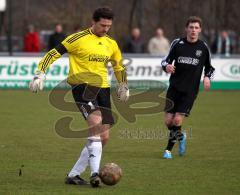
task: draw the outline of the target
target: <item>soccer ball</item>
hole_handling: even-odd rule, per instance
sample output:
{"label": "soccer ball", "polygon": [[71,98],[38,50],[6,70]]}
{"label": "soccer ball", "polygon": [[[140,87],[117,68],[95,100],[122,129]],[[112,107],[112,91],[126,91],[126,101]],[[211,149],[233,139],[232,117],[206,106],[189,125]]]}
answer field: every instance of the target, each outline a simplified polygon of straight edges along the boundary
{"label": "soccer ball", "polygon": [[117,164],[113,163],[108,163],[104,165],[100,170],[99,175],[101,179],[102,182],[107,185],[114,185],[119,182],[122,176],[122,170]]}

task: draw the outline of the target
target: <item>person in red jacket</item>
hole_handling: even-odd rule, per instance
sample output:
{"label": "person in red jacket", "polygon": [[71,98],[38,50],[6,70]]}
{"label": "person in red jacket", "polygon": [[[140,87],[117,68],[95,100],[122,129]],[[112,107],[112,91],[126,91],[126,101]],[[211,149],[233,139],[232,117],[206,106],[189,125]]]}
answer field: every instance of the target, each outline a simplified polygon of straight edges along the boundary
{"label": "person in red jacket", "polygon": [[36,32],[33,25],[29,25],[28,30],[28,31],[24,37],[24,51],[27,52],[39,52],[40,50],[40,43],[39,36],[38,32]]}

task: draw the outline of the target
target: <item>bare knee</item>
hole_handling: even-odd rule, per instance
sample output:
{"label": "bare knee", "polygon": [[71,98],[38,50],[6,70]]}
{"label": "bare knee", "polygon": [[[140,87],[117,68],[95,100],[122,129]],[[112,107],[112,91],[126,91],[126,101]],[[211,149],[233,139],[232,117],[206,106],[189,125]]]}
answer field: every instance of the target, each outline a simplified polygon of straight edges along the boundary
{"label": "bare knee", "polygon": [[165,115],[165,124],[168,128],[169,127],[173,126],[173,115],[168,113]]}
{"label": "bare knee", "polygon": [[173,121],[171,120],[165,120],[165,124],[168,128],[169,127],[173,126]]}
{"label": "bare knee", "polygon": [[173,124],[176,126],[181,126],[182,124],[182,123],[184,116],[182,115],[175,115],[174,119],[173,120]]}

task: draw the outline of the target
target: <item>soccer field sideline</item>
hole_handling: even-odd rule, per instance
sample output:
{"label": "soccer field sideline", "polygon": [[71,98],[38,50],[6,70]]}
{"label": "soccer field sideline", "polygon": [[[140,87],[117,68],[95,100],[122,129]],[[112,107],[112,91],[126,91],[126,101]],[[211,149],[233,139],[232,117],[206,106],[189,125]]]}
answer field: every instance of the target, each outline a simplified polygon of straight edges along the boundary
{"label": "soccer field sideline", "polygon": [[[119,184],[113,187],[105,186],[99,189],[93,189],[89,187],[73,186],[68,186],[63,183],[64,177],[78,157],[81,148],[86,142],[82,139],[65,139],[56,134],[54,130],[54,122],[61,117],[67,115],[74,116],[77,120],[72,123],[75,128],[84,123],[79,114],[61,112],[52,107],[48,101],[49,90],[36,95],[27,91],[13,90],[0,90],[1,105],[0,161],[0,194],[97,194],[107,194],[111,193],[120,194],[176,194],[180,192],[184,194],[239,194],[240,169],[239,164],[240,160],[239,149],[239,134],[240,121],[238,120],[240,91],[228,91],[200,92],[199,96],[192,111],[191,117],[187,119],[184,127],[187,131],[191,128],[191,137],[187,143],[187,153],[185,157],[178,157],[176,148],[173,153],[175,159],[169,160],[162,159],[162,153],[167,140],[163,134],[168,132],[163,128],[163,114],[144,116],[139,116],[136,123],[127,123],[121,116],[118,123],[111,131],[111,138],[108,145],[104,149],[102,164],[109,162],[115,162],[120,165],[123,170],[123,177]],[[161,130],[164,137],[143,137],[150,130],[157,131]],[[84,179],[89,177],[89,171],[83,175]],[[22,175],[19,176],[19,168],[22,168]],[[127,134],[126,131],[133,134]]]}

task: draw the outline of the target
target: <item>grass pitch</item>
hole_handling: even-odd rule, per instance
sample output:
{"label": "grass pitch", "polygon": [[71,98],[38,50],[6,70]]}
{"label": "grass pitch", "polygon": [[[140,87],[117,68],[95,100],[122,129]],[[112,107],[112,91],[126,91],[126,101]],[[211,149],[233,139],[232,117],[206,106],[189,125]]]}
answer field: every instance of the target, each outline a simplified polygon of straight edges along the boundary
{"label": "grass pitch", "polygon": [[[191,137],[187,141],[187,154],[181,158],[177,154],[177,146],[173,152],[174,159],[168,160],[162,159],[162,153],[167,141],[166,136],[167,132],[163,124],[163,113],[146,116],[139,116],[136,123],[128,124],[121,116],[118,123],[111,131],[111,138],[104,150],[102,164],[109,162],[114,162],[120,165],[123,170],[123,179],[115,186],[104,186],[95,190],[88,186],[68,186],[63,183],[64,178],[79,156],[80,151],[85,143],[84,139],[68,139],[60,137],[54,130],[54,123],[60,118],[66,115],[75,116],[74,127],[83,126],[84,122],[79,114],[59,111],[52,107],[48,101],[49,90],[35,95],[27,91],[9,90],[1,90],[0,95],[0,171],[0,194],[111,194],[212,194],[240,194],[240,154],[239,150],[240,146],[239,138],[240,134],[240,91],[222,92],[200,92],[190,117],[185,122],[184,127]],[[88,180],[89,170],[82,176]],[[19,177],[19,168],[22,172]]]}

